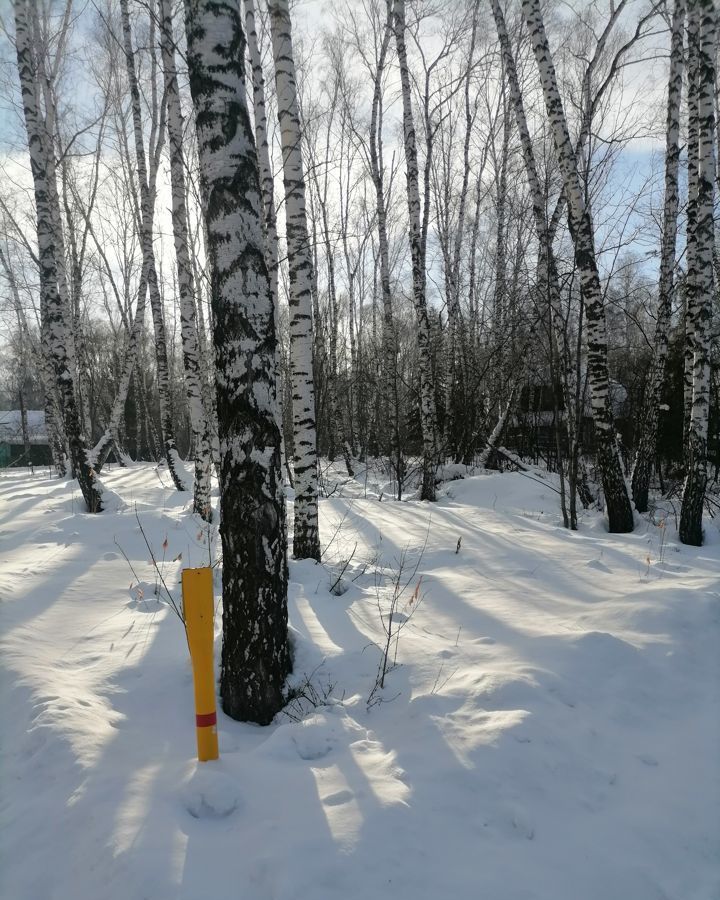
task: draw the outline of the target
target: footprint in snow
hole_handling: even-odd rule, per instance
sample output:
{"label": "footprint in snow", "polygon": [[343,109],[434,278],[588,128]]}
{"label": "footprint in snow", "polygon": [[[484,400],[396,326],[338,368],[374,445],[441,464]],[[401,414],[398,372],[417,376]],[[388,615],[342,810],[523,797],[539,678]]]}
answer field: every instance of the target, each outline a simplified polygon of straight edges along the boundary
{"label": "footprint in snow", "polygon": [[608,573],[612,573],[612,570],[604,563],[601,560],[597,559],[596,560],[592,560],[587,563],[586,567],[594,569],[600,571]]}
{"label": "footprint in snow", "polygon": [[323,758],[332,751],[337,742],[337,736],[334,728],[323,715],[315,715],[309,719],[297,724],[290,735],[298,756],[302,759],[311,761]]}
{"label": "footprint in snow", "polygon": [[321,759],[329,754],[337,744],[338,738],[334,727],[324,714],[317,713],[300,722],[280,725],[262,745],[262,751],[264,756],[282,760],[300,759],[310,761]]}
{"label": "footprint in snow", "polygon": [[344,789],[324,797],[322,802],[327,806],[338,806],[349,802],[354,799],[354,795],[352,791]]}
{"label": "footprint in snow", "polygon": [[213,819],[224,818],[232,814],[238,807],[240,803],[240,792],[235,781],[223,773],[206,769],[197,769],[182,789],[181,796],[183,806],[194,819]]}

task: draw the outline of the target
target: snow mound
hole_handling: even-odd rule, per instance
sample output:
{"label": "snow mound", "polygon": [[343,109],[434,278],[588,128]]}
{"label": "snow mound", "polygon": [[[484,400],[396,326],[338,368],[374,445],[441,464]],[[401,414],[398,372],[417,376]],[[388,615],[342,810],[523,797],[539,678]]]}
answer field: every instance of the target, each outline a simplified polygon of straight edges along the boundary
{"label": "snow mound", "polygon": [[183,806],[194,819],[214,819],[225,818],[232,814],[239,806],[241,798],[238,786],[234,780],[227,775],[212,768],[213,763],[201,763],[199,768],[195,771],[183,787],[181,794]]}

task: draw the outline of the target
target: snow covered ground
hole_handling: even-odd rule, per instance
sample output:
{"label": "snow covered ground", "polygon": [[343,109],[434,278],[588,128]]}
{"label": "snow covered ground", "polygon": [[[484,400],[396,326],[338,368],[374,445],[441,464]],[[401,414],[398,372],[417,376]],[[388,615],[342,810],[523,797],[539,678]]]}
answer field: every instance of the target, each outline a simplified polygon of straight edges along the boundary
{"label": "snow covered ground", "polygon": [[[196,763],[191,671],[181,623],[155,595],[155,577],[138,519],[176,597],[181,566],[214,563],[213,538],[188,511],[188,497],[171,491],[168,479],[148,464],[104,474],[117,508],[98,516],[85,515],[73,484],[8,471],[0,474],[0,627],[2,631],[2,818],[0,884],[1,900],[365,900],[382,897],[403,900],[718,900],[720,891],[720,535],[709,519],[707,545],[698,550],[678,545],[673,514],[640,520],[633,535],[608,535],[598,513],[585,512],[578,534],[562,530],[554,485],[517,474],[486,474],[447,484],[437,505],[379,500],[383,486],[358,477],[321,504],[325,564],[291,563],[290,614],[295,652],[295,684],[309,674],[312,689],[327,705],[314,709],[299,701],[274,724],[266,729],[234,722],[219,713],[220,761]],[[402,557],[407,588],[395,612],[398,663],[369,707],[395,578]]]}

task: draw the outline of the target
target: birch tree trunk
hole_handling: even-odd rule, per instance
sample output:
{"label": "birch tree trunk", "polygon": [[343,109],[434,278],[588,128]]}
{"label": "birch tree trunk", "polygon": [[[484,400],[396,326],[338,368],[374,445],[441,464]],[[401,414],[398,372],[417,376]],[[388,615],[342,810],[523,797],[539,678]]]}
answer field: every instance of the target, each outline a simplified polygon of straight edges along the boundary
{"label": "birch tree trunk", "polygon": [[463,144],[463,176],[458,202],[457,220],[454,244],[451,257],[448,249],[446,265],[448,326],[448,350],[447,354],[448,380],[446,391],[446,438],[456,462],[460,462],[467,451],[467,388],[465,343],[467,338],[463,331],[461,300],[461,255],[466,222],[466,212],[471,168],[470,147],[475,116],[470,101],[470,89],[478,22],[479,0],[473,6],[471,34],[464,85],[465,132]]}
{"label": "birch tree trunk", "polygon": [[[275,331],[279,336],[279,271],[277,226],[274,196],[274,179],[269,148],[264,78],[260,48],[255,22],[255,0],[245,0],[245,12],[246,34],[252,74],[253,92],[253,109],[255,129],[255,141],[257,149],[263,205],[263,221],[265,241],[265,257],[268,270],[275,321]],[[276,414],[282,442],[281,453],[289,472],[289,462],[287,458],[284,437],[282,391],[278,388],[276,394],[277,410]],[[276,381],[280,385],[281,374],[280,343],[278,339],[276,357]]]}
{"label": "birch tree trunk", "polygon": [[63,306],[59,292],[55,242],[58,211],[52,209],[52,199],[57,197],[57,187],[50,186],[50,179],[55,177],[54,150],[39,103],[37,57],[42,48],[33,45],[31,18],[35,11],[26,0],[14,0],[17,61],[35,196],[43,339],[47,350],[48,368],[52,367],[58,399],[64,421],[65,433],[73,475],[77,478],[88,511],[94,513],[102,511],[102,491],[88,462],[75,397],[71,360],[68,352],[69,334],[67,311]]}
{"label": "birch tree trunk", "polygon": [[690,18],[697,17],[698,39],[698,77],[690,83],[689,90],[696,93],[698,149],[698,166],[696,196],[696,215],[694,231],[688,235],[688,250],[692,240],[695,245],[693,257],[694,271],[688,270],[689,282],[688,313],[694,327],[693,388],[689,433],[687,474],[684,485],[679,530],[679,537],[683,543],[698,546],[702,544],[702,517],[707,479],[707,447],[710,395],[710,330],[712,314],[713,289],[712,264],[714,236],[713,208],[715,173],[715,126],[714,93],[716,39],[716,11],[712,0],[699,0],[691,6]]}
{"label": "birch tree trunk", "polygon": [[[167,463],[173,482],[178,490],[188,490],[189,486],[176,448],[172,412],[169,393],[169,374],[167,354],[167,343],[163,307],[158,282],[153,242],[154,207],[155,191],[151,190],[146,160],[142,127],[141,102],[132,45],[128,0],[120,0],[125,59],[131,99],[136,162],[140,196],[140,234],[143,262],[143,272],[149,293],[154,328],[158,386],[163,447]],[[155,20],[151,11],[151,23]]]}
{"label": "birch tree trunk", "polygon": [[688,196],[686,220],[686,261],[687,265],[684,320],[685,334],[683,384],[684,395],[683,416],[683,452],[686,469],[690,453],[690,427],[693,399],[693,372],[695,345],[695,323],[693,298],[697,290],[697,243],[695,234],[697,218],[699,163],[699,120],[697,83],[699,74],[699,25],[695,7],[690,4],[687,25],[688,126],[687,173],[688,187]]}
{"label": "birch tree trunk", "polygon": [[289,278],[289,298],[291,357],[291,374],[293,389],[293,420],[295,489],[293,554],[295,558],[320,559],[320,546],[318,520],[317,442],[315,414],[315,390],[313,366],[313,319],[311,289],[312,261],[305,209],[305,181],[302,154],[296,80],[288,0],[269,0],[268,7],[270,17],[283,162]]}
{"label": "birch tree trunk", "polygon": [[646,395],[641,421],[641,431],[632,474],[632,491],[635,506],[639,513],[647,511],[649,483],[655,454],[660,400],[665,374],[672,301],[678,217],[678,177],[680,150],[680,109],[683,77],[685,0],[675,0],[672,28],[669,83],[668,88],[666,131],[665,196],[661,250],[658,309],[654,343],[654,355],[647,383]]}
{"label": "birch tree trunk", "polygon": [[402,445],[400,429],[400,385],[398,367],[398,352],[392,302],[384,177],[382,127],[382,83],[392,31],[392,0],[387,1],[387,18],[378,56],[374,79],[369,138],[370,173],[375,192],[380,283],[382,303],[382,397],[383,421],[380,428],[384,453],[392,458],[398,483],[398,500],[401,492],[404,472]]}
{"label": "birch tree trunk", "polygon": [[51,66],[45,35],[40,19],[40,10],[35,2],[28,7],[31,40],[36,48],[36,76],[37,103],[46,146],[46,181],[48,189],[48,202],[52,220],[52,232],[58,293],[66,327],[66,348],[70,373],[72,375],[80,432],[84,433],[82,399],[83,395],[75,345],[79,326],[71,300],[66,263],[66,247],[59,193],[55,147],[59,140],[55,90],[59,67],[67,42],[72,2],[67,2],[58,32],[54,39],[54,60]]}
{"label": "birch tree trunk", "polygon": [[517,389],[518,379],[514,379],[510,387],[508,399],[504,407],[500,411],[498,419],[492,432],[487,439],[485,447],[478,457],[477,464],[479,468],[486,468],[492,454],[497,448],[500,441],[513,405],[515,394]]}
{"label": "birch tree trunk", "polygon": [[633,531],[633,514],[618,453],[609,403],[609,384],[605,314],[602,292],[596,262],[592,224],[585,203],[575,158],[540,9],[540,0],[522,0],[523,13],[526,20],[543,89],[548,117],[563,178],[568,204],[568,219],[586,308],[587,328],[587,366],[591,397],[591,405],[597,441],[597,460],[604,491],[610,531],[620,533]]}
{"label": "birch tree trunk", "polygon": [[282,484],[280,437],[276,416],[276,336],[262,225],[262,206],[257,156],[253,139],[244,80],[245,38],[237,3],[219,3],[214,0],[186,0],[186,21],[190,85],[195,111],[211,277],[221,469],[221,533],[223,552],[223,647],[220,691],[225,712],[233,718],[268,724],[283,705],[283,683],[291,668],[287,626],[287,580],[285,500]]}
{"label": "birch tree trunk", "polygon": [[437,462],[437,420],[430,352],[430,331],[427,307],[425,262],[422,236],[423,232],[419,186],[419,174],[415,127],[413,117],[410,79],[405,38],[405,0],[395,0],[393,8],[395,38],[400,74],[403,105],[403,133],[406,162],[406,173],[410,248],[412,263],[413,294],[417,325],[418,356],[420,375],[421,426],[423,442],[423,473],[420,500],[435,501],[435,473]]}
{"label": "birch tree trunk", "polygon": [[502,394],[507,375],[507,366],[509,361],[508,344],[508,326],[509,322],[506,249],[507,233],[506,213],[507,195],[507,176],[511,123],[504,90],[501,105],[503,124],[503,132],[499,165],[495,164],[497,179],[495,259],[494,258],[495,282],[493,301],[493,326],[498,357],[499,377],[496,388],[500,406],[502,410]]}
{"label": "birch tree trunk", "polygon": [[195,459],[193,511],[209,523],[212,519],[211,490],[211,437],[207,413],[203,403],[195,303],[193,293],[193,275],[190,259],[186,203],[185,162],[182,145],[184,129],[175,61],[171,0],[159,0],[161,47],[167,108],[167,126],[170,156],[172,219],[173,234],[176,257],[178,291],[180,299],[181,334],[186,388]]}
{"label": "birch tree trunk", "polygon": [[[551,360],[556,355],[561,364],[568,437],[574,436],[576,423],[574,413],[573,380],[568,355],[565,351],[564,324],[561,308],[561,295],[556,260],[546,212],[545,198],[539,175],[511,44],[502,10],[498,0],[490,0],[500,43],[505,73],[508,83],[511,104],[514,110],[532,204],[533,217],[538,244],[538,262],[537,275],[539,296],[547,301],[550,324]],[[568,523],[572,529],[576,528],[576,517],[571,514]],[[564,484],[563,474],[561,469],[560,478]]]}

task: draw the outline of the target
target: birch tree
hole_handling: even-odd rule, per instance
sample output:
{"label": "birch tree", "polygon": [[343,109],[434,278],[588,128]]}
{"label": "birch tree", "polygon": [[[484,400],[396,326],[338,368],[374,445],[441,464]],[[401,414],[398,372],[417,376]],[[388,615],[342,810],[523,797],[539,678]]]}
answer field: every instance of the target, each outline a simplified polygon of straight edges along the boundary
{"label": "birch tree", "polygon": [[211,496],[211,438],[207,413],[203,402],[197,326],[189,243],[186,203],[185,160],[183,149],[184,127],[176,69],[171,4],[170,0],[159,0],[161,47],[167,108],[167,126],[170,160],[172,223],[176,260],[184,370],[195,459],[195,469],[193,510],[208,522],[212,519]]}
{"label": "birch tree", "polygon": [[320,546],[318,520],[317,441],[315,415],[315,391],[313,363],[312,259],[305,208],[305,183],[295,68],[288,0],[268,0],[272,38],[279,125],[281,133],[289,279],[289,320],[291,351],[291,373],[293,396],[294,475],[295,483],[293,554],[295,558],[320,559]]}
{"label": "birch tree", "polygon": [[[560,288],[555,254],[546,211],[545,200],[526,114],[515,61],[505,20],[499,0],[491,0],[492,10],[500,42],[505,74],[508,84],[510,102],[513,108],[519,135],[526,175],[531,196],[533,217],[538,245],[538,264],[537,268],[538,294],[548,305],[550,328],[551,363],[553,351],[563,360],[563,318],[560,307]],[[563,381],[568,434],[574,433],[574,400],[571,389],[572,380],[568,371],[569,367],[566,362]],[[573,504],[571,504],[571,513],[567,523],[572,528],[577,527]],[[564,498],[564,478],[560,470],[563,513],[567,520]],[[574,491],[574,482],[570,488]]]}
{"label": "birch tree", "polygon": [[195,112],[211,278],[211,301],[215,324],[217,407],[220,450],[221,532],[223,551],[223,641],[220,691],[225,712],[234,718],[268,724],[283,704],[283,683],[291,667],[287,627],[287,576],[285,508],[275,394],[276,336],[262,225],[262,205],[257,155],[253,139],[244,78],[245,39],[238,4],[213,0],[186,0],[186,23],[190,85]]}
{"label": "birch tree", "polygon": [[[270,283],[271,296],[275,318],[275,330],[279,334],[279,261],[277,221],[275,206],[273,168],[271,162],[266,109],[265,84],[259,40],[256,29],[254,0],[244,0],[245,12],[246,35],[252,75],[253,97],[253,111],[255,130],[255,141],[257,149],[263,204],[263,220],[265,240],[265,254]],[[276,398],[277,406],[276,413],[282,441],[282,453],[290,483],[294,484],[294,477],[287,459],[284,438],[282,392],[278,389]],[[278,339],[276,362],[276,378],[279,382],[281,370],[280,359],[280,343]]]}
{"label": "birch tree", "polygon": [[405,37],[406,27],[404,0],[395,0],[393,8],[393,26],[400,74],[403,108],[403,138],[405,150],[409,237],[412,265],[413,298],[417,322],[417,336],[420,379],[420,404],[423,453],[422,483],[420,493],[420,500],[435,501],[435,471],[438,460],[437,435],[437,419],[430,351],[430,328],[427,308],[425,259],[419,185],[418,155],[412,105],[411,85]]}
{"label": "birch tree", "polygon": [[[58,197],[53,143],[44,117],[38,90],[39,83],[37,57],[41,50],[33,40],[33,17],[38,11],[25,0],[14,0],[17,62],[35,198],[43,344],[47,368],[53,372],[59,408],[62,414],[72,473],[77,479],[88,510],[93,513],[102,511],[102,491],[88,462],[76,399],[71,356],[68,350],[70,344],[68,310],[63,304],[59,289],[56,242],[60,211],[52,206]],[[55,405],[51,399],[48,406]]]}
{"label": "birch tree", "polygon": [[683,404],[683,453],[686,466],[689,458],[690,450],[689,446],[693,399],[694,375],[693,371],[695,347],[695,319],[693,302],[697,289],[696,280],[698,271],[696,230],[697,218],[699,163],[699,99],[697,85],[699,74],[699,23],[695,7],[690,5],[687,23],[687,70],[688,92],[687,171],[688,195],[686,217],[686,266],[684,324],[685,334],[683,384],[684,395]]}
{"label": "birch tree", "polygon": [[568,205],[568,220],[575,251],[575,258],[580,277],[587,322],[587,370],[597,445],[597,462],[603,486],[610,532],[627,532],[633,530],[633,515],[618,453],[609,401],[609,380],[607,364],[607,342],[604,304],[595,255],[593,228],[579,177],[576,159],[570,137],[540,8],[540,0],[523,0],[522,5],[539,73]]}
{"label": "birch tree", "polygon": [[698,168],[695,189],[695,219],[693,231],[688,234],[688,251],[694,245],[688,259],[688,316],[693,325],[692,402],[689,427],[687,472],[684,484],[679,530],[680,541],[699,547],[702,543],[702,517],[707,479],[707,447],[710,395],[710,331],[713,295],[713,260],[714,226],[713,211],[715,172],[715,120],[714,97],[716,41],[716,12],[713,0],[698,0],[690,6],[689,16],[698,32],[697,49],[697,77],[690,80],[688,90],[694,95],[693,111],[697,117],[694,131],[697,135],[697,152]]}
{"label": "birch tree", "polygon": [[[172,410],[169,393],[169,375],[164,311],[159,286],[153,241],[155,192],[151,183],[155,180],[158,161],[157,147],[152,172],[148,172],[142,125],[141,100],[133,50],[128,0],[120,0],[125,61],[130,92],[137,178],[140,197],[140,218],[139,225],[143,259],[143,273],[150,299],[155,338],[158,390],[160,402],[162,437],[167,464],[175,487],[179,490],[187,490],[189,486],[176,448]],[[153,126],[162,132],[161,122],[153,122]],[[151,14],[151,33],[154,27],[155,16]]]}
{"label": "birch tree", "polygon": [[398,342],[393,311],[388,225],[387,192],[383,134],[383,86],[393,32],[392,0],[387,0],[376,9],[371,7],[373,33],[374,57],[367,53],[364,36],[356,32],[355,43],[372,81],[371,113],[367,138],[367,161],[375,199],[375,226],[377,230],[377,249],[379,283],[382,311],[380,394],[381,420],[379,424],[381,448],[393,462],[400,500],[404,476],[404,463],[401,431],[402,401],[402,388],[398,366]]}
{"label": "birch tree", "polygon": [[670,70],[668,86],[666,129],[665,193],[661,248],[658,309],[654,343],[654,355],[647,383],[646,396],[642,414],[640,436],[632,473],[632,485],[633,501],[638,512],[645,512],[648,507],[648,488],[654,460],[658,426],[659,407],[668,353],[668,336],[672,306],[674,271],[676,255],[679,198],[678,193],[678,176],[680,152],[680,112],[684,59],[684,40],[685,0],[675,0],[671,36]]}

